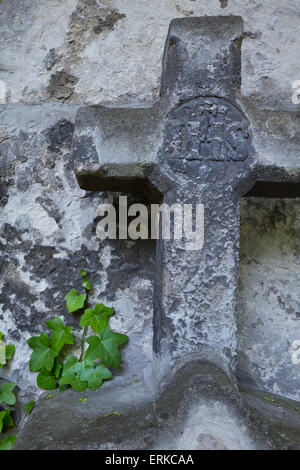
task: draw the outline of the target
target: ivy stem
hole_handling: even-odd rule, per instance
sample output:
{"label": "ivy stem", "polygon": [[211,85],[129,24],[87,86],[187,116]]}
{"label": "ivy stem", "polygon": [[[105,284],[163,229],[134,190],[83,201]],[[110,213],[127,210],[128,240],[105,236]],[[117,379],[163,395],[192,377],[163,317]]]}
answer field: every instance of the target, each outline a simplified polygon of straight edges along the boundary
{"label": "ivy stem", "polygon": [[81,352],[79,362],[82,362],[84,355],[84,348],[86,336],[87,336],[88,328],[86,325],[83,329],[82,336],[80,342],[81,348]]}
{"label": "ivy stem", "polygon": [[[81,350],[80,359],[79,357],[79,362],[82,362],[83,360],[84,355],[85,351],[85,340],[88,332],[88,328],[86,325],[83,329],[83,330],[80,342]],[[84,313],[86,306],[87,308],[88,302],[88,297],[90,289],[85,288],[86,295],[85,304],[82,309],[82,313]],[[85,281],[86,279],[89,283],[89,280],[86,272],[86,276]]]}

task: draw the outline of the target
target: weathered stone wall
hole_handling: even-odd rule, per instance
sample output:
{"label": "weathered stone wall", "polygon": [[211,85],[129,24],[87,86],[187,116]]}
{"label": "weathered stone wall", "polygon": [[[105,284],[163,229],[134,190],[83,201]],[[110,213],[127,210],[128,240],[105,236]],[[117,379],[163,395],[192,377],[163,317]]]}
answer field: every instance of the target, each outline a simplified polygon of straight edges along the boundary
{"label": "weathered stone wall", "polygon": [[33,104],[51,100],[65,100],[70,103],[107,104],[111,105],[122,104],[132,105],[151,104],[158,99],[161,73],[161,61],[170,20],[176,18],[193,16],[236,15],[243,17],[245,34],[242,44],[242,95],[258,103],[262,108],[293,109],[290,98],[292,82],[300,78],[299,47],[299,27],[300,13],[298,0],[250,0],[124,0],[32,0],[3,0],[0,9],[1,35],[0,54],[0,79],[6,83],[8,102]]}
{"label": "weathered stone wall", "polygon": [[[28,398],[38,395],[35,376],[28,371],[29,348],[25,339],[40,332],[45,321],[57,314],[65,317],[74,326],[78,323],[64,308],[64,295],[69,289],[80,285],[79,269],[86,268],[95,287],[90,300],[101,301],[115,307],[117,313],[111,322],[113,328],[129,335],[130,340],[123,350],[124,366],[115,380],[122,393],[122,384],[133,385],[139,381],[151,393],[153,318],[152,296],[155,249],[153,242],[100,242],[95,233],[97,221],[96,206],[112,195],[82,191],[76,182],[70,156],[75,117],[80,106],[99,104],[110,106],[150,106],[159,99],[163,51],[170,21],[174,18],[194,16],[239,15],[244,19],[244,37],[238,43],[242,51],[242,84],[237,101],[250,122],[257,160],[292,168],[299,167],[300,131],[299,107],[291,103],[292,82],[300,78],[299,44],[300,0],[208,0],[63,0],[3,0],[0,4],[0,79],[5,89],[5,104],[0,104],[0,248],[1,275],[0,330],[18,347],[11,368],[5,371]],[[244,201],[242,215],[241,284],[238,317],[240,348],[238,360],[242,379],[276,393],[299,399],[298,367],[291,364],[290,351],[291,342],[299,337],[299,279],[299,200],[270,200]],[[214,333],[222,338],[222,330]]]}
{"label": "weathered stone wall", "polygon": [[247,385],[259,389],[264,389],[299,401],[300,395],[300,366],[293,363],[293,342],[300,340],[300,255],[300,198],[288,199],[243,198],[241,214],[240,285],[238,309],[239,353],[239,372],[241,380]]}

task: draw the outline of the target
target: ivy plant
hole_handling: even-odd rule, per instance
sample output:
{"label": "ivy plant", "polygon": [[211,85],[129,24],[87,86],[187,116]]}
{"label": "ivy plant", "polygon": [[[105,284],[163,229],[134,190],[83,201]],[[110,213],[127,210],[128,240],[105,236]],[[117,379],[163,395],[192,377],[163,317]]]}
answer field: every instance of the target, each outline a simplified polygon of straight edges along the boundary
{"label": "ivy plant", "polygon": [[[16,383],[14,382],[3,382],[0,386],[0,434],[10,428],[14,427],[14,421],[11,415],[11,409],[7,407],[16,404],[16,396],[14,390]],[[0,331],[0,369],[7,365],[8,361],[12,359],[15,349],[14,345],[7,345],[4,341],[4,334]],[[17,438],[9,435],[8,437],[0,439],[0,450],[11,450],[12,447]]]}
{"label": "ivy plant", "polygon": [[[79,357],[64,354],[65,347],[75,344],[71,326],[67,326],[62,319],[57,316],[53,319],[45,322],[50,332],[43,332],[38,336],[28,339],[27,343],[33,350],[29,363],[30,372],[38,372],[37,383],[40,388],[47,390],[55,390],[58,386],[61,392],[70,387],[79,392],[84,392],[87,388],[91,390],[97,390],[104,381],[113,378],[111,368],[119,369],[121,363],[120,348],[129,338],[125,335],[112,331],[109,325],[109,319],[115,313],[114,309],[101,303],[97,304],[92,308],[88,304],[88,294],[92,287],[86,270],[79,271],[82,278],[81,286],[86,290],[82,294],[73,288],[65,295],[67,313],[81,313],[80,325],[82,329]],[[90,328],[96,334],[86,337]]]}
{"label": "ivy plant", "polygon": [[4,335],[0,330],[0,369],[10,360],[11,360],[15,351],[15,346],[13,345],[6,345],[4,341],[3,340]]}

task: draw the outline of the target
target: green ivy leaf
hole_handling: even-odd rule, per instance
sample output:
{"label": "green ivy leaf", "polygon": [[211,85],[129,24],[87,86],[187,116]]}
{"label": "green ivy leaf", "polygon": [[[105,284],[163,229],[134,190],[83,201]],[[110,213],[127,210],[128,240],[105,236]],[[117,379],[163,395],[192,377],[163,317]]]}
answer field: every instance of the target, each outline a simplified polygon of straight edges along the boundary
{"label": "green ivy leaf", "polygon": [[54,373],[57,380],[58,379],[60,378],[63,367],[62,364],[61,364],[57,362],[55,365],[54,369]]}
{"label": "green ivy leaf", "polygon": [[42,332],[39,337],[33,337],[27,340],[28,345],[34,350],[32,354],[30,359],[29,364],[30,371],[37,372],[44,368],[49,372],[52,370],[54,362],[55,356],[57,358],[58,352],[51,349],[49,337],[46,333]]}
{"label": "green ivy leaf", "polygon": [[64,322],[57,316],[54,320],[45,321],[48,328],[52,330],[51,345],[52,349],[59,353],[65,344],[70,344],[68,345],[74,344],[72,333],[71,335],[72,327],[68,326],[65,326]]}
{"label": "green ivy leaf", "polygon": [[59,387],[59,391],[62,392],[66,391],[69,387],[69,385],[64,385],[60,384]]}
{"label": "green ivy leaf", "polygon": [[98,304],[92,309],[89,308],[85,310],[84,314],[81,319],[80,326],[91,326],[99,335],[103,329],[108,326],[109,318],[114,314],[115,310],[112,308],[107,307],[103,304]]}
{"label": "green ivy leaf", "polygon": [[1,385],[0,394],[0,403],[3,402],[7,404],[8,405],[14,405],[16,402],[16,397],[14,393],[12,393],[12,391],[15,387],[16,383],[12,383],[14,382],[10,383],[4,383]]}
{"label": "green ivy leaf", "polygon": [[91,285],[89,279],[87,278],[83,280],[81,284],[82,284],[82,286],[88,290],[89,290],[91,289]]}
{"label": "green ivy leaf", "polygon": [[88,338],[86,340],[89,345],[84,359],[87,364],[90,365],[92,361],[101,358],[104,363],[112,367],[116,368],[120,368],[120,357],[119,346],[125,343],[129,339],[126,335],[113,332],[109,326],[108,326],[101,331],[101,339],[95,336],[91,336]]}
{"label": "green ivy leaf", "polygon": [[6,364],[6,347],[5,343],[1,340],[0,341],[0,367],[1,367]]}
{"label": "green ivy leaf", "polygon": [[14,426],[14,422],[11,416],[10,415],[10,409],[7,409],[0,412],[0,433],[2,432],[4,425],[7,427],[12,427]]}
{"label": "green ivy leaf", "polygon": [[13,445],[17,439],[17,437],[15,436],[9,436],[5,439],[1,439],[0,442],[0,450],[11,450],[13,446]]}
{"label": "green ivy leaf", "polygon": [[87,386],[87,382],[83,382],[80,378],[84,365],[83,363],[78,361],[78,359],[74,356],[68,356],[66,363],[64,367],[60,381],[60,385],[71,385],[76,391],[82,392],[86,390]]}
{"label": "green ivy leaf", "polygon": [[86,294],[78,294],[77,290],[73,289],[71,289],[71,291],[65,296],[67,309],[69,313],[72,313],[82,308],[83,308],[86,298]]}
{"label": "green ivy leaf", "polygon": [[80,274],[82,277],[86,277],[87,275],[87,271],[83,269],[81,271],[80,269]]}
{"label": "green ivy leaf", "polygon": [[13,355],[15,351],[15,346],[13,345],[6,345],[4,341],[2,341],[4,336],[3,332],[0,332],[0,369],[6,364],[8,360],[12,359]]}
{"label": "green ivy leaf", "polygon": [[6,345],[6,360],[11,360],[14,354],[15,350],[15,346],[13,345]]}
{"label": "green ivy leaf", "polygon": [[25,417],[27,417],[32,411],[34,409],[35,403],[34,401],[31,401],[23,405],[23,407],[26,413]]}
{"label": "green ivy leaf", "polygon": [[112,374],[108,369],[103,366],[103,364],[99,364],[95,368],[91,366],[86,365],[82,371],[80,377],[81,381],[87,381],[88,383],[88,388],[91,390],[95,390],[99,388],[102,384],[103,380],[110,379],[112,378]]}
{"label": "green ivy leaf", "polygon": [[[5,365],[6,365],[8,360],[11,360],[15,351],[15,346],[13,345],[5,345],[5,343],[3,341],[2,343],[4,346],[4,354],[3,353],[3,349],[1,352],[1,340],[0,343],[0,369]],[[4,359],[3,357],[4,356]]]}
{"label": "green ivy leaf", "polygon": [[78,363],[78,359],[74,356],[67,356],[66,359],[66,361],[63,367],[63,371],[62,375],[65,375],[74,365]]}
{"label": "green ivy leaf", "polygon": [[37,385],[42,389],[49,390],[53,390],[57,388],[57,383],[55,378],[50,372],[43,368],[40,372],[37,377]]}
{"label": "green ivy leaf", "polygon": [[1,341],[0,342],[0,369],[5,365],[6,365],[8,360],[11,360],[15,351],[15,346],[13,345],[5,345],[5,343]]}

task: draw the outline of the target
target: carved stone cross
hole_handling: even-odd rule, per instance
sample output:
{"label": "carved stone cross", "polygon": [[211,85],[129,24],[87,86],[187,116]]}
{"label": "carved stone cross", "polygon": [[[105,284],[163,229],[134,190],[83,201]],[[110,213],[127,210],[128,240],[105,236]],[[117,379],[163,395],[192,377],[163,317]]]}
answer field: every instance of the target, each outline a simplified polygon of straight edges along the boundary
{"label": "carved stone cross", "polygon": [[173,20],[171,24],[164,54],[160,101],[151,108],[143,109],[124,108],[84,107],[78,112],[73,145],[73,156],[76,176],[81,189],[97,191],[143,192],[152,203],[204,204],[204,246],[196,251],[185,250],[180,240],[157,240],[157,267],[154,298],[154,348],[156,359],[155,369],[160,380],[170,368],[195,356],[220,366],[229,374],[235,370],[237,334],[235,317],[239,259],[239,211],[240,197],[248,192],[257,181],[272,182],[269,187],[279,191],[279,183],[293,180],[284,169],[261,164],[253,146],[248,121],[238,104],[240,84],[242,21],[239,17],[204,17]]}

